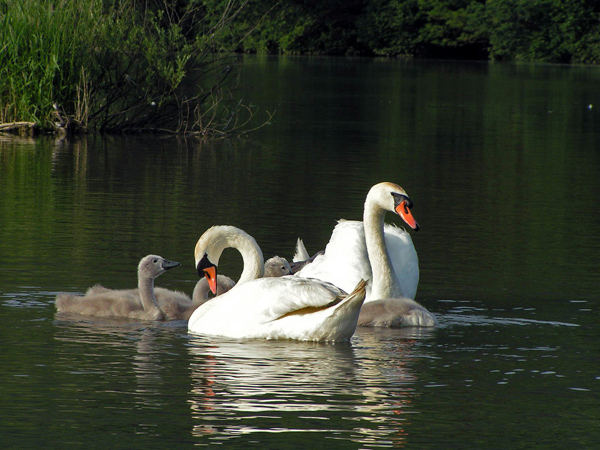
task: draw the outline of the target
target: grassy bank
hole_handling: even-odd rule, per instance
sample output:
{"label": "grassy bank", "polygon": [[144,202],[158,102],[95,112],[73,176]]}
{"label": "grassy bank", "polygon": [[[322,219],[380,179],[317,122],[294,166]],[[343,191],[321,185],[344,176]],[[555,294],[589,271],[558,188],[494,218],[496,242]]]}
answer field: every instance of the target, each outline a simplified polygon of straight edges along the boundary
{"label": "grassy bank", "polygon": [[149,9],[146,2],[99,0],[0,0],[0,123],[29,121],[44,130],[92,131],[105,132],[152,131],[184,132],[205,135],[223,135],[239,129],[253,114],[229,96],[226,84],[232,77],[231,62],[213,52],[210,35],[227,21],[226,17],[206,29],[202,29],[201,11],[189,6],[184,9],[176,9],[176,1],[167,0],[156,3],[156,9]]}

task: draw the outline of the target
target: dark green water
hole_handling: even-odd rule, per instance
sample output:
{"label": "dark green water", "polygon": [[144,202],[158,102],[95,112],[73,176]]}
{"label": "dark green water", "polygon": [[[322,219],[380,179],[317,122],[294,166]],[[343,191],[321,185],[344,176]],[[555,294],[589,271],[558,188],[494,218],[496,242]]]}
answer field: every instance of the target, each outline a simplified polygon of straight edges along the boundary
{"label": "dark green water", "polygon": [[[318,58],[251,58],[245,58],[240,93],[245,102],[276,113],[273,121],[246,139],[207,144],[163,137],[93,138],[74,140],[0,138],[0,447],[4,449],[41,448],[316,448],[337,449],[388,448],[441,449],[596,448],[600,439],[600,298],[600,182],[600,114],[600,68]],[[434,330],[358,330],[350,344],[313,344],[289,342],[240,342],[188,336],[185,322],[141,323],[55,315],[53,299],[58,291],[82,292],[97,281],[114,288],[135,286],[137,262],[151,252],[183,263],[158,279],[157,285],[191,292],[196,279],[192,250],[200,234],[213,224],[235,224],[255,236],[266,255],[293,256],[296,237],[302,237],[311,253],[324,247],[337,218],[360,219],[366,190],[379,180],[402,184],[414,202],[413,212],[422,229],[412,235],[420,258],[421,278],[417,299],[438,316],[440,327]],[[234,251],[221,258],[225,273],[239,274],[241,260]]]}

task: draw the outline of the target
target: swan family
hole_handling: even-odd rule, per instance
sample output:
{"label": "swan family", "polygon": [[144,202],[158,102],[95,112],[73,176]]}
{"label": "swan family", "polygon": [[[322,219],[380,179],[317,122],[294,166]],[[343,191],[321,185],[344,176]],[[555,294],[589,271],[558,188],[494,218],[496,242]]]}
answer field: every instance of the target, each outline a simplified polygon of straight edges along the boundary
{"label": "swan family", "polygon": [[[436,326],[436,319],[427,309],[414,300],[419,280],[418,257],[409,233],[403,229],[383,222],[387,212],[398,215],[412,230],[419,230],[419,225],[411,213],[412,202],[404,189],[393,183],[385,182],[374,185],[369,191],[365,201],[362,221],[338,221],[324,250],[310,258],[302,240],[298,239],[295,255],[291,264],[285,258],[275,257],[265,261],[261,249],[254,238],[239,228],[227,225],[219,225],[209,228],[197,241],[194,251],[196,269],[200,278],[195,287],[191,298],[184,293],[154,286],[154,280],[164,272],[181,264],[155,255],[145,256],[138,265],[138,289],[115,290],[96,285],[88,289],[85,295],[59,294],[56,299],[56,309],[61,312],[107,317],[120,317],[142,320],[188,320],[188,330],[193,333],[239,339],[287,339],[317,341],[348,341],[358,326]],[[233,248],[242,255],[243,269],[237,283],[218,272],[220,258],[225,248]]]}

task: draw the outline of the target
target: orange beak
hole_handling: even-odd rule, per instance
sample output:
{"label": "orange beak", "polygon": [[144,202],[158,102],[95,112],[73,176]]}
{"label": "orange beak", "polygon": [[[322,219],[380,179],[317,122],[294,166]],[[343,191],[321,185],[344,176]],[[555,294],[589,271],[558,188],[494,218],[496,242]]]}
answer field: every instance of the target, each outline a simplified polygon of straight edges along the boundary
{"label": "orange beak", "polygon": [[212,266],[214,267],[209,267],[205,269],[203,269],[204,271],[204,275],[208,282],[211,292],[216,295],[217,291],[217,286],[216,267]]}
{"label": "orange beak", "polygon": [[406,201],[402,201],[395,209],[398,214],[410,227],[416,231],[419,231],[419,226],[411,212],[408,206]]}

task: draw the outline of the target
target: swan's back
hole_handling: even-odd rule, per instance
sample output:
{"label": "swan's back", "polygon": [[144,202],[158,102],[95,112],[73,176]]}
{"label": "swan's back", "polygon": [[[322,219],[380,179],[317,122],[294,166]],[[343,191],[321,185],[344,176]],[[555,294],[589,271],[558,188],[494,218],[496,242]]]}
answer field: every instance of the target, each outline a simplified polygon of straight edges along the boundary
{"label": "swan's back", "polygon": [[[372,279],[371,267],[369,263],[362,222],[341,220],[334,229],[323,254],[316,257],[312,263],[307,265],[297,273],[297,277],[314,278],[329,282],[349,293],[361,279]],[[371,287],[367,286],[367,297]]]}
{"label": "swan's back", "polygon": [[[372,280],[372,271],[366,245],[363,222],[341,220],[334,229],[324,254],[319,256],[310,264],[304,267],[297,275],[309,278],[315,278],[327,281],[347,291],[352,290],[361,279]],[[415,298],[417,289],[419,277],[418,257],[410,235],[402,229],[385,223],[384,230],[384,237],[393,268],[403,290],[403,295],[409,298]],[[366,302],[377,300],[370,298],[371,286],[368,284]]]}
{"label": "swan's back", "polygon": [[158,320],[163,318],[157,309],[149,314],[141,307],[139,296],[137,297],[127,290],[107,290],[104,292],[100,292],[84,296],[75,295],[64,293],[58,294],[56,298],[55,304],[57,312],[99,317],[119,317],[144,320]]}
{"label": "swan's back", "polygon": [[346,304],[345,295],[337,288],[327,283],[290,276],[280,278],[263,278],[247,282],[237,286],[229,292],[207,302],[196,310],[190,319],[188,326],[190,331],[203,334],[225,336],[235,338],[295,339],[306,340],[348,340],[354,331],[364,296],[365,289],[364,282],[354,294],[347,301],[352,307],[342,308]]}

